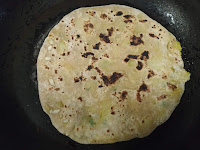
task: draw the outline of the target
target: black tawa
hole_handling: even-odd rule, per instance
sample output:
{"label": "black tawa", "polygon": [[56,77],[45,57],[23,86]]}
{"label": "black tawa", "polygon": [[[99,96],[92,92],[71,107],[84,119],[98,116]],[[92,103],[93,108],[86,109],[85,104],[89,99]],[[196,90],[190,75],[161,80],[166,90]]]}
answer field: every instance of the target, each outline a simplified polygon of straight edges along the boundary
{"label": "black tawa", "polygon": [[[0,0],[0,112],[0,131],[0,147],[2,150],[6,149],[17,150],[49,150],[54,149],[63,150],[78,149],[82,150],[87,149],[92,150],[107,149],[111,150],[130,149],[155,149],[175,149],[196,150],[200,149],[199,141],[200,127],[200,59],[200,0]],[[60,19],[65,15],[77,8],[88,6],[98,6],[107,4],[122,4],[140,9],[152,18],[160,23],[172,33],[174,34],[181,43],[183,48],[182,54],[185,65],[185,69],[191,73],[191,80],[187,82],[185,91],[180,103],[173,113],[169,120],[165,123],[157,128],[150,136],[142,139],[134,139],[129,141],[112,144],[92,145],[85,145],[79,144],[67,137],[59,133],[52,125],[48,116],[42,110],[39,100],[37,85],[37,80],[36,63],[38,54],[41,46],[46,36],[53,26],[57,24]]]}

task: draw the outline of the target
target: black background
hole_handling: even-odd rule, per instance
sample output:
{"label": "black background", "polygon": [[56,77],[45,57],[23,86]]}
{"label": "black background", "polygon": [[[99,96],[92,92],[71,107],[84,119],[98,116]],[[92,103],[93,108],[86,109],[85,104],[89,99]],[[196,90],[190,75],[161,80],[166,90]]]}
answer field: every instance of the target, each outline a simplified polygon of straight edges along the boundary
{"label": "black background", "polygon": [[[83,1],[77,0],[0,0],[0,112],[0,149],[34,150],[39,149],[93,149],[172,149],[185,149],[196,150],[200,149],[200,136],[199,138],[200,130],[200,54],[200,0],[169,0],[167,1],[161,0],[87,0]],[[42,110],[39,101],[37,86],[36,71],[36,63],[37,57],[40,47],[48,32],[64,15],[77,8],[85,6],[92,6],[110,4],[124,4],[141,10],[160,23],[176,36],[181,43],[183,48],[182,52],[186,70],[192,73],[191,79],[186,85],[186,89],[180,103],[168,121],[164,124],[160,126],[148,137],[141,139],[134,139],[130,141],[113,144],[99,145],[82,145],[77,143],[62,135],[52,126],[48,117]],[[169,14],[173,15],[174,23],[169,15]]]}

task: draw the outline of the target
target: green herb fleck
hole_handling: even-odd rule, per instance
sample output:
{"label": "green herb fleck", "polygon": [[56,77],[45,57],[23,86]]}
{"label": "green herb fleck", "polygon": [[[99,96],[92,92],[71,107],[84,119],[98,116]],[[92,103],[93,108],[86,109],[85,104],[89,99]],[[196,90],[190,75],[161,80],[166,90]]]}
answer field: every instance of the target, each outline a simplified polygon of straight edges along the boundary
{"label": "green herb fleck", "polygon": [[89,123],[93,126],[95,123],[93,119],[93,118],[90,117],[89,119]]}

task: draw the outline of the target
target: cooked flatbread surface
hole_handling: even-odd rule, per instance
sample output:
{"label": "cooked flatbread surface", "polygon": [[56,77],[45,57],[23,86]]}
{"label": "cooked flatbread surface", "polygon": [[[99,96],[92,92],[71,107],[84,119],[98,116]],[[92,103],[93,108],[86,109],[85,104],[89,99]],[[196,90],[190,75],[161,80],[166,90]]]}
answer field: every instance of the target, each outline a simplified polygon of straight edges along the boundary
{"label": "cooked flatbread surface", "polygon": [[181,46],[174,36],[160,24],[149,17],[140,10],[121,5],[106,5],[108,6],[89,7],[77,9],[66,15],[49,33],[42,46],[38,57],[37,66],[37,72],[40,101],[43,109],[49,116],[56,129],[61,133],[80,143],[89,144],[114,143],[115,142],[129,140],[137,137],[141,138],[147,136],[158,126],[163,123],[168,119],[179,102],[184,91],[185,82],[189,80],[190,74],[185,71],[183,61],[181,57]]}

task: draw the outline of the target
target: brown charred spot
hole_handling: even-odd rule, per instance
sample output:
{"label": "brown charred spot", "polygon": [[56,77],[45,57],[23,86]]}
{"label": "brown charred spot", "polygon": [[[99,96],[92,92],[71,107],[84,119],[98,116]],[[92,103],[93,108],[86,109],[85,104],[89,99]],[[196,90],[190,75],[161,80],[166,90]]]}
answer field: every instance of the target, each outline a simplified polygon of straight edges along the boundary
{"label": "brown charred spot", "polygon": [[164,94],[162,95],[158,97],[157,96],[157,100],[161,100],[166,98],[167,96],[168,95]]}
{"label": "brown charred spot", "polygon": [[53,90],[58,91],[60,90],[60,88],[56,88]]}
{"label": "brown charred spot", "polygon": [[120,16],[124,14],[123,13],[122,11],[118,11],[116,14],[116,16]]}
{"label": "brown charred spot", "polygon": [[85,47],[84,45],[84,50],[87,51],[86,45]]}
{"label": "brown charred spot", "polygon": [[48,89],[50,90],[49,91],[53,89],[52,87]]}
{"label": "brown charred spot", "polygon": [[92,59],[92,60],[96,62],[96,61],[99,59],[93,56]]}
{"label": "brown charred spot", "polygon": [[125,20],[123,21],[127,24],[128,23],[132,23],[132,20]]}
{"label": "brown charred spot", "polygon": [[50,68],[46,65],[45,64],[45,69],[49,69]]}
{"label": "brown charred spot", "polygon": [[130,59],[136,59],[140,56],[138,55],[128,55],[127,57]]}
{"label": "brown charred spot", "polygon": [[80,100],[82,103],[82,97],[79,97],[78,100]]}
{"label": "brown charred spot", "polygon": [[144,120],[142,120],[142,123],[144,123]]}
{"label": "brown charred spot", "polygon": [[125,15],[123,16],[125,19],[129,19],[134,17],[131,15]]}
{"label": "brown charred spot", "polygon": [[132,45],[136,46],[141,44],[145,44],[144,43],[142,40],[143,35],[141,34],[140,33],[140,37],[138,37],[134,35],[131,37],[131,40],[130,45]]}
{"label": "brown charred spot", "polygon": [[107,53],[102,56],[109,58],[109,55]]}
{"label": "brown charred spot", "polygon": [[58,79],[61,81],[63,81],[63,78],[59,77]]}
{"label": "brown charred spot", "polygon": [[98,43],[93,46],[93,49],[99,50],[100,45],[101,43],[100,42]]}
{"label": "brown charred spot", "polygon": [[146,23],[148,21],[146,20],[139,20],[139,22]]}
{"label": "brown charred spot", "polygon": [[140,59],[142,60],[146,60],[149,59],[149,52],[148,51],[144,51],[141,55]]}
{"label": "brown charred spot", "polygon": [[101,70],[97,67],[93,68],[100,74],[101,74]]}
{"label": "brown charred spot", "polygon": [[100,40],[106,42],[106,43],[110,43],[110,41],[109,36],[103,35],[105,34],[100,33],[99,38],[100,36]]}
{"label": "brown charred spot", "polygon": [[55,39],[58,40],[58,38]]}
{"label": "brown charred spot", "polygon": [[70,55],[70,52],[67,52],[67,55]]}
{"label": "brown charred spot", "polygon": [[93,16],[97,13],[94,11],[88,11],[90,12],[85,12],[87,13],[91,16]]}
{"label": "brown charred spot", "polygon": [[75,77],[74,80],[75,83],[79,82],[79,78]]}
{"label": "brown charred spot", "polygon": [[140,96],[140,92],[137,92],[137,100],[138,102],[142,102],[142,100]]}
{"label": "brown charred spot", "polygon": [[112,36],[114,30],[112,26],[110,29],[107,29],[108,33],[108,36]]}
{"label": "brown charred spot", "polygon": [[105,130],[108,132],[110,132],[110,130]]}
{"label": "brown charred spot", "polygon": [[90,29],[88,28],[93,28],[93,24],[91,23],[86,23],[84,26],[84,31],[86,32]]}
{"label": "brown charred spot", "polygon": [[124,61],[127,62],[131,59],[128,58],[125,58]]}
{"label": "brown charred spot", "polygon": [[53,48],[56,49],[56,47]]}
{"label": "brown charred spot", "polygon": [[125,100],[128,94],[128,92],[126,91],[122,91],[121,96],[120,95],[121,100]]}
{"label": "brown charred spot", "polygon": [[148,76],[147,77],[148,79],[156,74],[154,72],[153,70],[149,70]]}
{"label": "brown charred spot", "polygon": [[97,86],[100,88],[101,88],[104,86],[102,85]]}
{"label": "brown charred spot", "polygon": [[115,113],[116,112],[112,111],[111,114],[114,115]]}
{"label": "brown charred spot", "polygon": [[64,53],[62,54],[61,55],[61,56],[65,56],[65,53]]}
{"label": "brown charred spot", "polygon": [[92,76],[90,77],[94,80],[96,80],[96,76]]}
{"label": "brown charred spot", "polygon": [[148,91],[148,90],[147,86],[144,82],[140,87],[138,91],[140,92],[141,91]]}
{"label": "brown charred spot", "polygon": [[86,81],[87,77],[86,79],[82,74],[79,78],[80,81]]}
{"label": "brown charred spot", "polygon": [[162,31],[162,29],[159,29],[159,31]]}
{"label": "brown charred spot", "polygon": [[177,85],[172,84],[167,82],[167,86],[174,91],[177,87],[175,86]]}
{"label": "brown charred spot", "polygon": [[77,35],[77,38],[80,38],[80,35]]}
{"label": "brown charred spot", "polygon": [[93,69],[93,66],[91,65],[89,65],[87,69],[87,70],[91,71],[89,70]]}
{"label": "brown charred spot", "polygon": [[52,54],[52,56],[55,56],[55,54]]}
{"label": "brown charred spot", "polygon": [[138,60],[138,64],[136,68],[139,70],[141,70],[143,67],[143,63],[139,61]]}
{"label": "brown charred spot", "polygon": [[105,19],[107,18],[107,15],[106,14],[102,14],[101,13],[100,18]]}
{"label": "brown charred spot", "polygon": [[149,36],[155,38],[159,39],[160,38],[155,35],[151,33],[149,33]]}
{"label": "brown charred spot", "polygon": [[82,57],[86,58],[90,55],[94,56],[94,53],[90,52],[87,52],[83,54]]}
{"label": "brown charred spot", "polygon": [[163,74],[162,77],[162,79],[167,79],[167,75]]}
{"label": "brown charred spot", "polygon": [[137,91],[137,95],[135,96],[137,96],[137,100],[138,102],[142,102],[141,96],[140,93],[141,91],[145,92],[149,92],[149,90],[146,84],[143,82],[143,83],[139,88]]}
{"label": "brown charred spot", "polygon": [[111,84],[114,84],[117,80],[123,76],[123,75],[124,74],[115,72],[110,76],[108,76],[102,75],[102,78],[105,85],[107,86]]}

